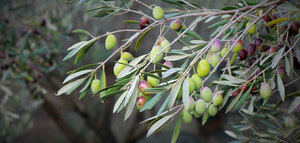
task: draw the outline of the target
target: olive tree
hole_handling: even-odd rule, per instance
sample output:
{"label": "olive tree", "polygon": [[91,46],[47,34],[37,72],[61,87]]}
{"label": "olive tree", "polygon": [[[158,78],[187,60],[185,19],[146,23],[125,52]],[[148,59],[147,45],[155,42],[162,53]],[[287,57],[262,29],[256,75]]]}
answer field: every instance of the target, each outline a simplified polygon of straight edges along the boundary
{"label": "olive tree", "polygon": [[[105,38],[105,50],[115,50],[107,59],[86,65],[70,71],[63,82],[64,86],[55,95],[70,94],[79,88],[80,99],[88,94],[99,95],[100,101],[105,102],[107,98],[118,97],[112,110],[113,114],[125,110],[124,122],[137,109],[141,115],[145,110],[153,110],[156,105],[159,111],[141,123],[148,124],[147,137],[161,130],[171,122],[175,122],[174,130],[171,143],[176,141],[180,133],[182,122],[188,124],[192,122],[193,118],[202,118],[202,126],[212,117],[223,111],[228,114],[232,111],[238,111],[243,117],[242,121],[233,125],[233,131],[226,130],[225,133],[238,140],[247,141],[280,141],[284,140],[291,141],[299,140],[299,131],[293,113],[299,104],[299,92],[296,91],[290,94],[286,94],[285,87],[298,81],[299,77],[294,68],[294,63],[298,62],[300,54],[296,52],[299,45],[299,10],[295,1],[280,0],[274,1],[266,0],[262,1],[254,0],[237,0],[234,5],[220,9],[207,9],[186,0],[171,1],[167,0],[161,0],[170,4],[170,7],[161,7],[148,1],[133,0],[117,2],[113,1],[101,1],[101,7],[89,10],[94,16],[105,18],[109,16],[133,13],[141,16],[139,20],[128,19],[122,22],[140,25],[133,29],[123,29],[112,31],[96,36],[83,29],[78,29],[73,32],[90,35],[90,40],[79,42],[68,48],[68,54],[64,57],[64,61],[76,57],[74,63],[75,65],[88,54],[88,50],[100,39]],[[146,54],[134,57],[126,50],[130,49],[140,50],[149,32],[155,29],[160,29],[155,40]],[[120,56],[112,69],[115,76],[115,83],[111,85],[106,84],[105,66],[114,56]],[[215,31],[206,39],[194,29],[200,23],[210,24],[206,27]],[[282,110],[280,104],[286,102],[287,98],[295,99],[288,110]],[[123,32],[134,34],[124,39],[118,39],[116,35]],[[167,37],[167,33],[177,34],[176,38],[172,39]],[[279,117],[289,115],[283,123]],[[130,7],[138,4],[140,9],[136,10]],[[117,41],[122,41],[121,46],[116,46]],[[286,122],[286,127],[281,126]],[[175,43],[182,46],[174,46]],[[158,104],[161,100],[162,104]]]}

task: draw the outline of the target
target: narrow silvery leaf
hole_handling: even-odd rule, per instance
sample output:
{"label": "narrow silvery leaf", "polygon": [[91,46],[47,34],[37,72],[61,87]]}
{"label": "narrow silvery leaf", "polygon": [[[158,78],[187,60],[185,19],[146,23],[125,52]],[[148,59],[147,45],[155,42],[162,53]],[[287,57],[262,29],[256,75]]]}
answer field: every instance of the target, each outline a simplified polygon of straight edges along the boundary
{"label": "narrow silvery leaf", "polygon": [[280,95],[280,96],[283,102],[285,99],[285,91],[283,83],[278,73],[277,76],[277,84]]}
{"label": "narrow silvery leaf", "polygon": [[87,69],[89,70],[83,70],[72,74],[67,77],[63,82],[63,84],[79,76],[83,75],[87,73],[89,73],[93,70],[91,69]]}
{"label": "narrow silvery leaf", "polygon": [[271,67],[272,67],[273,70],[277,65],[280,60],[285,48],[281,48],[276,54],[272,61]]}
{"label": "narrow silvery leaf", "polygon": [[117,78],[121,78],[129,74],[130,72],[133,68],[134,67],[142,60],[144,59],[146,55],[142,55],[142,56],[136,58],[129,63],[130,66],[126,66],[118,75]]}
{"label": "narrow silvery leaf", "polygon": [[227,80],[232,82],[233,83],[245,83],[246,81],[247,80],[240,79],[236,77],[230,75],[224,74],[222,74],[221,77],[227,79]]}
{"label": "narrow silvery leaf", "polygon": [[186,110],[188,109],[189,105],[189,77],[187,77],[183,83],[182,90],[182,100]]}
{"label": "narrow silvery leaf", "polygon": [[300,104],[300,97],[296,97],[292,102],[290,105],[290,107],[288,109],[288,113],[292,113],[296,108],[297,110],[297,108]]}
{"label": "narrow silvery leaf", "polygon": [[158,115],[153,116],[139,123],[140,124],[142,124],[147,123],[156,119],[159,117],[160,117],[168,113],[168,111],[166,111]]}
{"label": "narrow silvery leaf", "polygon": [[94,44],[95,42],[96,40],[97,42],[97,38],[93,38],[95,39],[92,39],[82,44],[77,47],[76,47],[69,52],[64,58],[63,61],[64,61],[70,58],[80,51],[82,48],[88,47]]}
{"label": "narrow silvery leaf", "polygon": [[270,58],[274,56],[274,53],[273,53],[271,54],[270,54],[266,57],[260,62],[260,65],[262,65]]}
{"label": "narrow silvery leaf", "polygon": [[164,57],[164,60],[169,61],[175,61],[180,60],[186,58],[190,56],[190,54],[187,54],[183,55],[173,55]]}
{"label": "narrow silvery leaf", "polygon": [[170,100],[169,100],[168,104],[168,108],[171,109],[172,108],[174,104],[179,91],[181,87],[182,81],[181,79],[179,82],[178,80],[178,82],[174,87],[173,89],[172,87],[172,90],[170,94],[171,94]]}
{"label": "narrow silvery leaf", "polygon": [[116,102],[113,109],[113,113],[115,113],[118,109],[120,106],[122,102],[125,98],[127,94],[127,91],[126,91],[122,94],[121,95]]}
{"label": "narrow silvery leaf", "polygon": [[180,68],[173,68],[168,70],[162,74],[162,78],[165,78],[183,69]]}
{"label": "narrow silvery leaf", "polygon": [[126,110],[124,120],[125,121],[128,119],[132,112],[136,104],[137,97],[138,93],[138,88],[134,88],[134,90],[131,96],[132,96]]}
{"label": "narrow silvery leaf", "polygon": [[158,129],[166,122],[175,115],[173,114],[166,116],[156,122],[152,125],[147,133],[147,137],[149,137],[151,135]]}
{"label": "narrow silvery leaf", "polygon": [[137,85],[138,77],[135,77],[135,78],[132,83],[130,88],[125,99],[125,107],[129,101],[129,100],[131,97],[135,89],[137,89]]}
{"label": "narrow silvery leaf", "polygon": [[[185,46],[180,50],[184,51],[194,49],[202,45],[200,44],[196,45],[193,45]],[[193,41],[192,39],[191,43]],[[201,39],[200,41],[202,41]],[[200,50],[202,50],[201,48]],[[197,39],[197,41],[198,41],[198,40]],[[199,50],[199,52],[200,52],[200,51]]]}
{"label": "narrow silvery leaf", "polygon": [[217,18],[219,16],[211,16],[204,22],[207,23]]}
{"label": "narrow silvery leaf", "polygon": [[225,133],[233,138],[238,139],[236,134],[228,130],[225,130]]}
{"label": "narrow silvery leaf", "polygon": [[66,50],[71,50],[82,45],[88,41],[82,41],[80,42],[79,42],[73,45]]}
{"label": "narrow silvery leaf", "polygon": [[65,85],[55,94],[58,96],[64,93],[65,93],[71,89],[75,86],[84,81],[85,79],[86,78],[83,78],[76,80]]}

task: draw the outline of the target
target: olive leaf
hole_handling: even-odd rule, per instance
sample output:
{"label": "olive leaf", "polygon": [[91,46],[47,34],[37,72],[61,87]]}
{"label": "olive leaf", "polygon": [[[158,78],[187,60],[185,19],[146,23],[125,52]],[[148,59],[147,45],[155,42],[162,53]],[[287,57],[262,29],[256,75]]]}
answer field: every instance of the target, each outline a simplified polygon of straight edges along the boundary
{"label": "olive leaf", "polygon": [[180,68],[173,68],[168,70],[162,74],[162,78],[164,78],[168,77],[173,74],[177,72],[183,70]]}
{"label": "olive leaf", "polygon": [[72,32],[74,33],[79,33],[88,35],[94,38],[94,36],[87,31],[82,29],[77,29]]}
{"label": "olive leaf", "polygon": [[158,129],[166,122],[175,115],[173,114],[166,116],[156,122],[152,125],[147,133],[147,137],[149,137],[151,135]]}
{"label": "olive leaf", "polygon": [[[131,114],[136,104],[137,97],[138,93],[138,88],[134,87],[133,90],[130,100],[130,101],[127,107],[125,114],[124,121],[126,121]],[[131,92],[129,89],[128,94]],[[138,79],[137,77],[136,79]],[[126,106],[126,103],[125,104]]]}
{"label": "olive leaf", "polygon": [[164,92],[161,92],[157,94],[148,101],[146,103],[140,110],[140,112],[142,112],[146,110],[152,109],[158,102],[159,100],[160,102],[160,100],[166,92],[167,91],[162,91]]}
{"label": "olive leaf", "polygon": [[277,65],[280,60],[285,48],[281,48],[276,54],[272,61],[271,68],[274,69]]}
{"label": "olive leaf", "polygon": [[171,96],[169,103],[168,101],[168,108],[171,109],[172,108],[174,104],[179,91],[181,87],[182,81],[183,80],[179,80],[172,89],[170,93],[170,97]]}
{"label": "olive leaf", "polygon": [[186,55],[173,55],[164,57],[164,60],[169,61],[177,61],[188,57],[192,55],[188,54],[184,54]]}
{"label": "olive leaf", "polygon": [[133,70],[133,66],[134,67],[142,60],[147,56],[145,55],[141,55],[143,56],[140,56],[136,58],[129,63],[129,65],[131,65],[131,67],[129,66],[127,66],[118,74],[117,78],[121,78],[124,77],[129,74],[133,72],[132,68]]}
{"label": "olive leaf", "polygon": [[283,102],[285,99],[285,89],[282,81],[278,73],[277,76],[277,84],[281,99]]}
{"label": "olive leaf", "polygon": [[87,88],[88,90],[88,88],[90,85],[93,79],[94,75],[93,73],[88,79],[88,80],[85,85],[80,91],[81,92],[85,91]]}
{"label": "olive leaf", "polygon": [[89,70],[83,70],[72,74],[67,77],[63,82],[63,84],[79,76],[83,75],[87,73],[89,73],[93,70],[91,69],[87,69]]}
{"label": "olive leaf", "polygon": [[[103,69],[101,74],[100,81],[100,89],[102,89],[106,88],[106,76],[105,69]],[[104,95],[105,97],[105,92],[103,91],[101,92],[100,93],[100,97],[101,99]]]}
{"label": "olive leaf", "polygon": [[121,95],[116,102],[113,109],[113,113],[115,113],[117,111],[121,104],[124,100],[127,94],[126,90],[125,92],[121,94]]}
{"label": "olive leaf", "polygon": [[177,120],[175,125],[172,137],[171,143],[176,143],[177,140],[181,130],[182,121],[183,115],[181,114]]}
{"label": "olive leaf", "polygon": [[182,100],[186,110],[188,109],[189,105],[189,77],[188,77],[184,80],[182,88]]}
{"label": "olive leaf", "polygon": [[133,94],[133,93],[135,90],[136,88],[137,90],[138,78],[139,77],[135,77],[133,81],[129,90],[128,89],[128,93],[125,99],[125,107],[129,101],[129,100]]}
{"label": "olive leaf", "polygon": [[207,121],[209,117],[208,109],[207,108],[203,116],[202,121],[202,125],[204,125]]}
{"label": "olive leaf", "polygon": [[151,29],[150,27],[149,29],[142,34],[137,41],[135,46],[135,50],[136,52],[139,48],[141,44],[145,38],[147,34],[148,34]]}
{"label": "olive leaf", "polygon": [[78,79],[65,85],[60,89],[59,90],[56,94],[56,96],[58,96],[62,94],[67,92],[72,91],[73,91],[75,87],[75,89],[82,83],[84,83],[82,82],[86,79],[84,78],[80,78],[82,79]]}
{"label": "olive leaf", "polygon": [[82,49],[84,48],[91,47],[95,42],[95,41],[99,40],[96,38],[94,38],[90,40],[85,42],[86,43],[80,44],[75,48],[73,49],[64,57],[63,61],[67,60],[69,59],[77,53]]}

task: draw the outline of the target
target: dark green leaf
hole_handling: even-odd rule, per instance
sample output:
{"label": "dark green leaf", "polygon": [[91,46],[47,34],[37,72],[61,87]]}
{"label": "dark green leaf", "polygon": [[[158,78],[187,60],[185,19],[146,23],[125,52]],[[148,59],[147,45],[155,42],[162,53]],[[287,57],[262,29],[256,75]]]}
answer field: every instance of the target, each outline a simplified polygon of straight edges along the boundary
{"label": "dark green leaf", "polygon": [[72,32],[74,33],[79,33],[88,35],[92,37],[95,37],[88,32],[88,31],[81,29],[77,29]]}
{"label": "dark green leaf", "polygon": [[139,24],[139,21],[133,20],[124,20],[123,23],[130,23]]}
{"label": "dark green leaf", "polygon": [[260,38],[272,41],[276,41],[277,40],[273,37],[269,35],[265,35],[261,34],[259,36]]}
{"label": "dark green leaf", "polygon": [[200,40],[203,40],[201,36],[195,32],[191,30],[188,30],[185,34],[189,36],[191,36],[196,38]]}
{"label": "dark green leaf", "polygon": [[208,26],[208,28],[214,28],[218,27],[222,25],[224,25],[230,21],[226,19],[223,20],[218,22],[212,25]]}
{"label": "dark green leaf", "polygon": [[79,101],[80,100],[87,94],[88,90],[89,89],[86,89],[82,92],[81,93],[79,97]]}
{"label": "dark green leaf", "polygon": [[253,82],[250,86],[250,87],[247,91],[242,97],[240,101],[239,99],[239,101],[236,105],[234,109],[235,110],[237,110],[244,102],[247,98],[251,91],[253,86]]}
{"label": "dark green leaf", "polygon": [[[100,81],[100,89],[102,89],[106,88],[106,76],[105,69],[103,69],[101,74]],[[105,92],[103,91],[101,92],[100,93],[100,97],[101,99],[104,95],[105,97]]]}
{"label": "dark green leaf", "polygon": [[148,101],[146,103],[140,110],[140,112],[142,112],[146,110],[151,109],[159,102],[157,101],[161,101],[160,100],[166,92],[167,91],[162,91],[164,92],[161,92],[157,94]]}
{"label": "dark green leaf", "polygon": [[226,10],[224,11],[228,10],[232,10],[237,9],[237,7],[227,6],[229,7],[225,7],[220,10]]}
{"label": "dark green leaf", "polygon": [[90,85],[92,80],[94,76],[94,75],[95,74],[91,75],[85,85],[80,91],[81,92],[85,91],[89,86]]}
{"label": "dark green leaf", "polygon": [[135,50],[136,52],[139,48],[141,44],[145,38],[145,37],[149,32],[151,29],[150,27],[149,29],[142,34],[137,41],[135,46]]}
{"label": "dark green leaf", "polygon": [[114,91],[106,93],[105,96],[104,96],[100,99],[104,99],[103,100],[111,97],[118,94],[123,92],[127,90],[116,90],[118,91]]}

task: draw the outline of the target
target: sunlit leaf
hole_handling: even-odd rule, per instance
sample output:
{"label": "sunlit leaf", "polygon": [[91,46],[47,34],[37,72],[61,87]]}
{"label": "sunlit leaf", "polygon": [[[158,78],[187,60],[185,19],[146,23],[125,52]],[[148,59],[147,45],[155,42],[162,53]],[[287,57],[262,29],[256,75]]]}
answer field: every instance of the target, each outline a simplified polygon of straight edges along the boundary
{"label": "sunlit leaf", "polygon": [[[134,88],[134,89],[131,96],[130,101],[128,104],[125,114],[124,121],[126,121],[129,117],[131,114],[133,110],[136,105],[136,103],[138,92],[138,88]],[[130,89],[128,93],[132,92],[130,91]],[[126,103],[125,104],[126,106]]]}
{"label": "sunlit leaf", "polygon": [[170,110],[173,106],[175,102],[177,96],[182,84],[182,80],[179,80],[176,84],[172,89],[170,93],[171,97],[169,103],[168,102],[168,107]]}
{"label": "sunlit leaf", "polygon": [[85,79],[86,78],[82,78],[77,80],[76,80],[65,85],[60,89],[59,90],[56,94],[58,96],[64,93],[65,93],[74,87],[75,87],[79,84],[83,82]]}
{"label": "sunlit leaf", "polygon": [[180,60],[186,58],[190,56],[189,54],[184,54],[186,55],[173,55],[164,57],[164,60],[169,61],[175,61]]}
{"label": "sunlit leaf", "polygon": [[184,80],[182,88],[182,100],[186,110],[188,109],[189,105],[189,77],[188,77]]}
{"label": "sunlit leaf", "polygon": [[79,46],[73,49],[64,57],[63,61],[68,60],[69,59],[81,50],[81,49],[92,46],[95,42],[96,40],[97,42],[97,38],[93,38],[95,39],[92,39],[88,41],[83,44],[77,45]]}
{"label": "sunlit leaf", "polygon": [[87,70],[83,70],[72,74],[67,77],[63,82],[63,84],[77,77],[91,72],[92,70],[93,69],[89,69]]}
{"label": "sunlit leaf", "polygon": [[115,113],[118,109],[124,100],[127,94],[126,90],[124,93],[120,95],[120,96],[116,102],[113,109],[113,113]]}

